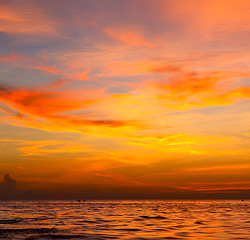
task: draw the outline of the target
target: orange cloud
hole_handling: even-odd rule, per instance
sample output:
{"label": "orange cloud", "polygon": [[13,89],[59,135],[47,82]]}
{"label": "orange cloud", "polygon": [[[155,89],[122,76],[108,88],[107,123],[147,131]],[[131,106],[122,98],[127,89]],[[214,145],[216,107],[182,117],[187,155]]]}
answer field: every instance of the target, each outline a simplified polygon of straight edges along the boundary
{"label": "orange cloud", "polygon": [[42,66],[34,66],[34,69],[36,69],[44,71],[55,74],[61,73],[60,72],[56,67]]}
{"label": "orange cloud", "polygon": [[0,31],[9,34],[36,34],[40,35],[45,34],[51,35],[58,34],[57,28],[55,23],[37,6],[34,4],[27,5],[27,4],[23,5],[17,4],[11,6],[11,7],[6,4],[1,3],[0,6]]}
{"label": "orange cloud", "polygon": [[238,82],[240,78],[247,77],[249,76],[249,73],[241,72],[227,71],[214,71],[216,72],[200,73],[191,73],[179,72],[165,81],[164,80],[157,83],[150,83],[148,84],[156,90],[155,96],[160,100],[164,101],[164,105],[172,108],[183,109],[188,109],[194,107],[199,107],[219,105],[226,105],[231,104],[250,97],[249,93],[250,89],[248,86],[234,87],[232,83]]}
{"label": "orange cloud", "polygon": [[14,62],[26,60],[31,58],[25,57],[27,56],[18,55],[14,53],[11,53],[13,54],[2,56],[0,56],[0,61],[5,62]]}
{"label": "orange cloud", "polygon": [[70,80],[62,79],[57,79],[57,80],[53,82],[48,84],[48,85],[44,87],[44,90],[51,91],[52,89],[56,89],[64,86],[71,83],[71,81]]}
{"label": "orange cloud", "polygon": [[88,69],[85,71],[81,72],[77,71],[78,72],[71,73],[69,68],[66,67],[66,69],[59,69],[58,67],[52,66],[39,65],[37,66],[30,66],[29,68],[47,72],[53,74],[61,75],[67,78],[74,80],[84,81],[89,80],[89,76],[86,75],[90,72],[90,69]]}
{"label": "orange cloud", "polygon": [[148,61],[129,62],[127,61],[113,61],[115,62],[110,62],[106,64],[106,68],[104,72],[100,75],[105,76],[111,77],[114,76],[133,76],[147,73],[151,71],[152,65],[153,64]]}
{"label": "orange cloud", "polygon": [[186,188],[194,191],[216,192],[227,191],[234,191],[245,190],[249,189],[249,187],[250,181],[239,181],[217,182],[202,182],[196,181],[198,182],[188,182],[187,185],[191,186]]}
{"label": "orange cloud", "polygon": [[16,66],[21,67],[27,69],[35,69],[47,72],[54,74],[62,74],[62,71],[57,68],[54,66],[46,66],[41,64],[44,64],[44,59],[41,59],[27,56],[23,55],[19,55],[15,53],[10,53],[12,54],[1,56],[0,57],[0,61],[1,61],[7,64]]}
{"label": "orange cloud", "polygon": [[209,172],[213,173],[219,171],[223,171],[221,172],[228,171],[234,171],[244,169],[250,169],[250,164],[235,164],[231,165],[222,165],[218,166],[204,167],[189,168],[185,169],[185,171],[192,172]]}
{"label": "orange cloud", "polygon": [[239,101],[242,100],[250,98],[250,87],[242,86],[244,87],[239,87],[223,94],[219,94],[214,96],[208,96],[201,99],[203,103],[210,105],[225,105],[234,103]]}
{"label": "orange cloud", "polygon": [[90,69],[86,69],[88,70],[81,72],[77,74],[76,75],[76,79],[78,79],[84,81],[89,80],[89,77],[87,75],[90,71]]}
{"label": "orange cloud", "polygon": [[174,21],[177,26],[179,26],[185,35],[185,39],[186,43],[195,42],[200,45],[200,41],[220,41],[224,46],[229,42],[235,41],[240,42],[246,40],[246,36],[249,31],[250,20],[248,11],[250,4],[248,0],[242,0],[238,1],[232,0],[222,0],[218,1],[214,0],[205,1],[201,0],[189,0],[188,5],[183,1],[159,1],[157,10],[159,10],[153,14],[158,14],[159,18],[166,21]]}
{"label": "orange cloud", "polygon": [[148,60],[128,61],[113,61],[106,63],[106,66],[100,76],[110,77],[117,76],[136,76],[144,74],[152,73],[156,74],[177,73],[181,73],[185,70],[182,70],[180,66],[178,66],[175,64],[166,63],[162,60],[158,60],[158,61],[154,60],[146,59]]}
{"label": "orange cloud", "polygon": [[20,90],[15,90],[8,92],[1,90],[1,94],[0,99],[7,102],[12,106],[16,108],[25,113],[31,113],[41,115],[45,114],[46,115],[73,110],[79,109],[83,106],[90,103],[76,101],[62,100],[59,93],[52,93],[32,91],[27,90],[23,89],[18,89]]}
{"label": "orange cloud", "polygon": [[66,78],[68,78],[74,80],[84,81],[89,80],[89,76],[87,75],[91,70],[92,69],[88,69],[84,71],[83,72],[78,70],[73,72],[72,74],[71,70],[71,66],[65,66],[65,68],[54,66],[49,66],[44,59],[44,58],[31,57],[23,55],[19,55],[15,53],[10,53],[12,54],[4,55],[0,56],[0,62],[3,62],[11,66],[17,66],[21,68],[28,69],[35,69],[37,70],[46,72],[51,74],[60,75]]}
{"label": "orange cloud", "polygon": [[[11,120],[24,126],[41,129],[48,131],[69,131],[92,134],[97,134],[115,136],[119,133],[120,130],[115,130],[116,128],[125,130],[127,127],[127,131],[134,129],[142,125],[138,121],[126,120],[113,120],[106,116],[100,117],[89,114],[81,113],[77,114],[69,113],[69,112],[78,110],[79,111],[94,111],[92,108],[101,101],[101,98],[94,99],[96,96],[93,91],[90,91],[93,96],[88,98],[85,97],[86,100],[72,100],[75,99],[76,92],[68,93],[51,92],[25,89],[16,89],[18,90],[0,88],[0,100],[8,106],[11,109],[5,113],[16,111],[20,112],[20,114],[11,115]],[[8,120],[8,116],[4,118]]]}
{"label": "orange cloud", "polygon": [[23,154],[21,155],[25,156],[44,155],[60,153],[75,153],[82,152],[86,151],[86,147],[85,147],[81,144],[82,145],[73,144],[69,142],[65,141],[45,140],[43,141],[27,141],[20,144],[25,145],[27,146],[19,147],[17,150],[22,152]]}
{"label": "orange cloud", "polygon": [[157,44],[153,43],[151,43],[145,40],[141,33],[133,31],[134,30],[117,30],[105,29],[105,32],[113,38],[114,38],[126,44],[134,46],[141,46],[153,48],[157,46]]}
{"label": "orange cloud", "polygon": [[117,176],[109,174],[99,173],[94,173],[94,175],[99,176],[106,178],[111,179],[114,181],[120,182],[123,183],[132,184],[136,184],[137,186],[141,186],[139,185],[143,186],[148,184],[145,184],[145,183],[134,180],[127,179],[121,176]]}

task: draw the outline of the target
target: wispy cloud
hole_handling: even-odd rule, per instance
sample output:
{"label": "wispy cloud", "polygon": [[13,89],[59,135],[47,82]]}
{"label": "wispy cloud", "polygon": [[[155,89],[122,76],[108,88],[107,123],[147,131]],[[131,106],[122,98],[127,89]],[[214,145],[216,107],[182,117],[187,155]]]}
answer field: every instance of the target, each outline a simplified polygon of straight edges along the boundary
{"label": "wispy cloud", "polygon": [[[68,93],[52,92],[27,89],[14,89],[1,87],[1,91],[0,100],[7,105],[10,110],[5,110],[6,113],[18,112],[20,114],[11,115],[12,121],[16,121],[23,126],[34,127],[41,129],[52,131],[55,130],[63,131],[65,130],[89,133],[102,132],[105,130],[103,129],[98,130],[98,127],[104,128],[135,127],[140,125],[140,123],[136,121],[118,120],[111,120],[106,117],[102,119],[99,118],[91,119],[91,115],[82,113],[78,114],[68,113],[76,110],[83,111],[91,111],[92,108],[102,100],[98,99],[94,99],[90,97],[84,100],[74,100],[74,95],[82,94],[85,92],[76,92]],[[95,128],[91,130],[92,126]]]}
{"label": "wispy cloud", "polygon": [[109,28],[105,29],[105,32],[111,36],[111,37],[120,41],[126,44],[134,46],[138,46],[149,47],[153,48],[157,46],[157,44],[152,42],[151,43],[145,39],[145,37],[140,32],[133,30],[130,29],[132,28],[128,28],[128,30],[124,29],[125,30],[118,30],[108,29]]}
{"label": "wispy cloud", "polygon": [[0,8],[0,16],[1,14],[0,20],[1,24],[0,31],[9,34],[14,34],[35,35],[33,34],[40,35],[46,34],[49,35],[58,35],[58,31],[55,22],[48,18],[48,15],[40,8],[34,3],[29,6],[28,2],[24,5],[19,3],[19,4],[12,5],[10,1],[10,5],[1,3]]}

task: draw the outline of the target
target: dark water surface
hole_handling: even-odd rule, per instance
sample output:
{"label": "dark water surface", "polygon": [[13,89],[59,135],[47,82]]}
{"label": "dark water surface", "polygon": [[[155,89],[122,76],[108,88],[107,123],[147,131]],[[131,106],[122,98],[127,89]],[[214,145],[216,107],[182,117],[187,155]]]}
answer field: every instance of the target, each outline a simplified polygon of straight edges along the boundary
{"label": "dark water surface", "polygon": [[30,240],[53,239],[145,239],[250,239],[250,199],[243,202],[239,200],[213,200],[199,201],[192,200],[188,201],[176,200],[167,201],[159,200],[146,200],[144,201],[88,201],[84,202],[70,201],[0,201],[0,239],[12,240],[17,239]]}

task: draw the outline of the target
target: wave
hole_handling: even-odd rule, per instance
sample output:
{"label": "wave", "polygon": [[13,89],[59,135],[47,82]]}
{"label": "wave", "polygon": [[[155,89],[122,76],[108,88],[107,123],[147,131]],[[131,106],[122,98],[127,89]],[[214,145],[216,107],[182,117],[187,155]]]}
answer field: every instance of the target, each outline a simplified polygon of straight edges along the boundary
{"label": "wave", "polygon": [[0,219],[0,224],[15,224],[20,222],[24,219],[20,218],[15,218],[13,219]]}
{"label": "wave", "polygon": [[10,240],[16,239],[20,239],[21,236],[27,236],[37,234],[41,234],[56,233],[57,231],[57,229],[53,228],[25,228],[19,229],[11,228],[9,229],[0,229],[0,239],[6,239]]}
{"label": "wave", "polygon": [[26,240],[42,240],[59,239],[57,240],[62,239],[87,239],[85,238],[91,239],[89,235],[66,235],[62,234],[64,235],[58,234],[42,234],[44,235],[39,235],[31,236],[25,239]]}
{"label": "wave", "polygon": [[140,216],[141,218],[148,219],[167,219],[165,217],[161,216]]}

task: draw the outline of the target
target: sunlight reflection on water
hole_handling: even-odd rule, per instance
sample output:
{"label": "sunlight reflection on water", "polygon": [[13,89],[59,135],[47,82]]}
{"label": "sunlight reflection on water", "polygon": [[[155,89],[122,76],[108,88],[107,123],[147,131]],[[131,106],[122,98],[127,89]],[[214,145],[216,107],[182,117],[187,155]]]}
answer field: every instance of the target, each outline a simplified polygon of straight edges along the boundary
{"label": "sunlight reflection on water", "polygon": [[250,211],[249,206],[250,201],[230,200],[185,201],[177,200],[166,201],[160,200],[147,200],[143,201],[89,201],[85,202],[69,201],[0,201],[0,239],[4,239],[8,240],[13,239],[83,239],[139,239],[250,239],[250,224],[249,215]]}

